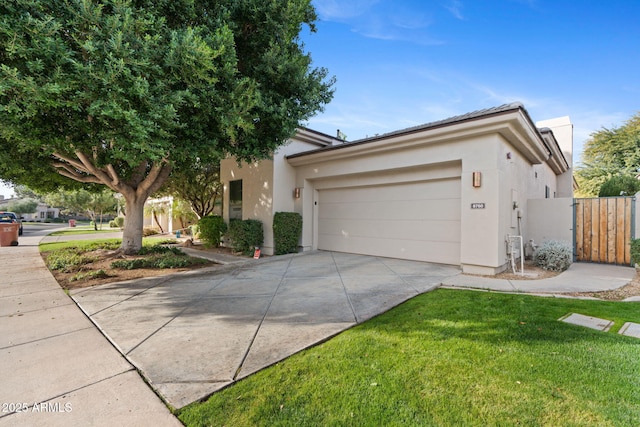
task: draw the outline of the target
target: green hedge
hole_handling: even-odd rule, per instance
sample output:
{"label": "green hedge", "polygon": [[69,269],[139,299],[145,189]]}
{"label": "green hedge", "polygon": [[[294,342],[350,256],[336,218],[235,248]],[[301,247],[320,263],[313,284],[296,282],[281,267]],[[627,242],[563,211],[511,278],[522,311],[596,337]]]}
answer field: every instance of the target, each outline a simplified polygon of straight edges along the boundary
{"label": "green hedge", "polygon": [[263,227],[262,222],[258,220],[249,219],[245,220],[232,220],[229,225],[227,235],[234,250],[244,253],[246,255],[252,255],[256,247],[262,246],[264,240]]}
{"label": "green hedge", "polygon": [[279,255],[298,252],[298,244],[302,231],[302,217],[299,213],[291,212],[276,212],[274,216],[273,225],[275,251],[275,255]]}
{"label": "green hedge", "polygon": [[208,246],[218,247],[220,245],[223,234],[227,231],[227,227],[222,217],[213,215],[203,217],[199,220],[198,225],[199,238]]}
{"label": "green hedge", "polygon": [[121,230],[124,226],[125,217],[118,216],[111,221],[109,223],[109,227],[112,228],[121,228]]}

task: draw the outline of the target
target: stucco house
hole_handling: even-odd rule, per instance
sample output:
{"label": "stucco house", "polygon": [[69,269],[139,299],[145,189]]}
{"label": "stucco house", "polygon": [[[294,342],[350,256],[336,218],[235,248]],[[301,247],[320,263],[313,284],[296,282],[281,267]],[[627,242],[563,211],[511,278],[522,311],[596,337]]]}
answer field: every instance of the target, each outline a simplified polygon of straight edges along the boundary
{"label": "stucco house", "polygon": [[172,196],[166,196],[164,197],[148,199],[145,203],[145,210],[143,220],[143,227],[161,230],[165,233],[174,233],[178,231],[184,233],[187,227],[197,222],[195,215],[191,218],[181,217],[174,207],[175,198]]}
{"label": "stucco house", "polygon": [[272,216],[278,211],[297,212],[303,216],[303,230],[300,244],[301,250],[326,250],[457,265],[466,273],[494,274],[505,269],[509,260],[509,237],[517,235],[528,241],[528,200],[573,197],[572,158],[572,126],[568,117],[541,122],[536,126],[522,104],[512,103],[356,141],[348,142],[308,129],[302,129],[270,159],[251,164],[239,163],[232,157],[221,162],[221,179],[224,186],[223,219],[258,219],[263,222],[265,234],[263,253],[273,254]]}

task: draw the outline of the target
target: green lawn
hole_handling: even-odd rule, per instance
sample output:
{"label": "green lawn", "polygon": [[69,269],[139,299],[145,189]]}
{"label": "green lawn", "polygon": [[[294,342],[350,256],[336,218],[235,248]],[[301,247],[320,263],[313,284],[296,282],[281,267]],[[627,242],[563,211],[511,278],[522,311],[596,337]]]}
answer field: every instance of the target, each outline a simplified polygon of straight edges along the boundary
{"label": "green lawn", "polygon": [[[625,321],[640,322],[640,303],[606,302],[469,291],[438,290],[417,297],[387,313],[345,332],[323,344],[295,355],[214,395],[205,403],[193,404],[177,413],[186,426],[493,426],[640,426],[640,340],[615,334]],[[558,322],[558,318],[572,311],[616,321],[615,327],[607,333]]]}

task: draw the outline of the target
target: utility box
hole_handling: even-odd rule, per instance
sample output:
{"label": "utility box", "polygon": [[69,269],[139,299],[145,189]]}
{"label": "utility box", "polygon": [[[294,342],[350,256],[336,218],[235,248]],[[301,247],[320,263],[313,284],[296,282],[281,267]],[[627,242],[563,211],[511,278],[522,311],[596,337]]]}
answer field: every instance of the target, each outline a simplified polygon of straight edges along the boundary
{"label": "utility box", "polygon": [[18,242],[19,230],[20,224],[16,223],[0,223],[0,246],[4,247],[7,246],[17,246]]}

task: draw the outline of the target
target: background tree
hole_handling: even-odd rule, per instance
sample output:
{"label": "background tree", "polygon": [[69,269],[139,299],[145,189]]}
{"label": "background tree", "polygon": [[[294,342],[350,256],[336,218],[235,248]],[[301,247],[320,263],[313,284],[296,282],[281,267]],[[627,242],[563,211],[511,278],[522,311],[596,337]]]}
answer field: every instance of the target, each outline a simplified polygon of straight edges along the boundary
{"label": "background tree", "polygon": [[14,201],[9,202],[6,208],[7,211],[15,212],[19,217],[25,214],[35,213],[38,205],[38,201],[34,199],[25,199]]}
{"label": "background tree", "polygon": [[65,213],[85,214],[89,216],[94,224],[94,229],[98,231],[98,218],[100,225],[100,229],[102,229],[102,219],[104,214],[108,213],[112,213],[116,211],[117,201],[113,192],[107,189],[97,192],[91,192],[82,189],[78,190],[67,190],[61,189],[56,192],[45,195],[45,202],[51,206],[60,208]]}
{"label": "background tree", "polygon": [[314,31],[315,11],[309,0],[268,1],[258,0],[53,0],[49,1],[5,0],[0,5],[0,141],[13,149],[0,151],[0,179],[42,190],[73,186],[73,182],[103,185],[123,195],[127,217],[123,233],[122,250],[135,254],[142,246],[143,205],[149,195],[160,189],[172,171],[190,167],[198,160],[208,164],[221,153],[236,155],[241,161],[265,158],[294,134],[296,127],[321,109],[331,98],[333,81],[322,68],[311,68],[311,57],[304,52],[298,35],[305,23]]}
{"label": "background tree", "polygon": [[191,168],[182,168],[178,170],[174,170],[166,184],[163,188],[162,194],[169,194],[187,202],[199,219],[214,213],[216,206],[220,204],[222,196],[222,184],[220,180],[220,160],[205,164],[200,161],[196,161]]}
{"label": "background tree", "polygon": [[15,185],[13,190],[17,198],[24,198],[38,200],[42,201],[42,195],[36,192],[30,188],[24,185]]}
{"label": "background tree", "polygon": [[582,165],[576,170],[576,179],[580,187],[580,195],[596,197],[604,183],[617,176],[636,177],[640,170],[640,112],[628,120],[620,127],[609,129],[604,128],[591,134],[590,138],[586,141],[582,158]]}
{"label": "background tree", "polygon": [[180,222],[180,228],[185,229],[190,223],[194,223],[198,221],[199,217],[195,214],[191,207],[191,205],[187,202],[178,198],[174,198],[172,206],[172,213],[174,217]]}
{"label": "background tree", "polygon": [[616,175],[603,183],[599,190],[598,197],[634,196],[640,189],[640,181],[635,176],[627,175]]}

